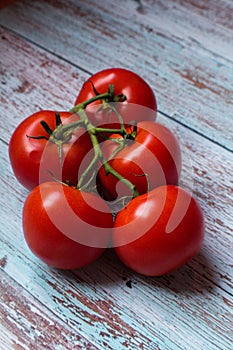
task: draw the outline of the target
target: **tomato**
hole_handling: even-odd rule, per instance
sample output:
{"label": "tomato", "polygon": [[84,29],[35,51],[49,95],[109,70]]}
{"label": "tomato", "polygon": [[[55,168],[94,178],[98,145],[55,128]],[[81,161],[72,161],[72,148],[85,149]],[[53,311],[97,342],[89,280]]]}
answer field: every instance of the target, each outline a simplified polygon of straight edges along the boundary
{"label": "tomato", "polygon": [[[36,139],[26,136],[35,136],[50,137],[39,122],[44,120],[53,131],[56,127],[56,119],[55,112],[46,110],[35,113],[24,120],[15,130],[11,138],[9,146],[9,154],[12,167],[14,173],[19,182],[29,190],[33,188],[42,182],[52,180],[51,173],[57,178],[65,182],[69,181],[75,185],[78,180],[78,172],[81,163],[84,157],[92,149],[92,144],[88,135],[83,128],[76,130],[71,138],[62,144],[62,159],[59,158],[58,152],[58,148],[56,144],[45,139]],[[78,120],[77,116],[67,112],[60,112],[61,121],[64,125]],[[83,162],[83,167],[86,165]]]}
{"label": "tomato", "polygon": [[[176,185],[178,182],[181,169],[181,154],[179,144],[173,133],[163,125],[156,122],[146,121],[138,123],[135,140],[129,140],[123,149],[118,152],[111,158],[111,155],[120,144],[110,140],[104,142],[102,149],[106,159],[109,159],[110,166],[125,178],[134,184],[141,195],[149,190],[159,186],[167,184]],[[126,194],[131,195],[127,191],[126,186],[110,173],[106,174],[103,164],[98,171],[98,192],[107,200],[113,200]],[[118,141],[123,142],[123,138],[118,136]],[[117,135],[112,135],[111,137],[116,139]]]}
{"label": "tomato", "polygon": [[124,208],[118,213],[114,224],[113,237],[113,242],[117,255],[123,263],[133,270],[141,274],[151,276],[157,276],[167,274],[185,264],[199,252],[204,238],[204,223],[203,214],[200,206],[190,193],[176,186],[163,186],[157,188],[150,192],[134,199]]}
{"label": "tomato", "polygon": [[[122,116],[124,123],[128,124],[133,120],[137,122],[143,120],[149,120],[153,121],[156,119],[157,105],[156,98],[152,89],[145,80],[135,73],[129,70],[121,68],[110,68],[98,72],[90,77],[84,84],[79,93],[74,104],[76,105],[95,96],[95,88],[99,94],[107,92],[110,84],[114,85],[114,95],[124,94],[127,98],[126,101],[117,103],[117,108]],[[109,117],[108,111],[97,112],[102,101],[96,101],[87,107],[88,115],[91,121],[94,125],[101,126],[109,124],[108,127],[117,127],[118,119],[115,113],[111,113]]]}
{"label": "tomato", "polygon": [[28,196],[25,202],[23,210],[23,228],[26,241],[33,253],[44,262],[50,266],[63,269],[73,269],[80,268],[90,263],[99,257],[108,245],[111,237],[113,222],[112,215],[106,203],[100,197],[93,193],[86,193],[68,186],[55,182],[46,182],[34,188]]}

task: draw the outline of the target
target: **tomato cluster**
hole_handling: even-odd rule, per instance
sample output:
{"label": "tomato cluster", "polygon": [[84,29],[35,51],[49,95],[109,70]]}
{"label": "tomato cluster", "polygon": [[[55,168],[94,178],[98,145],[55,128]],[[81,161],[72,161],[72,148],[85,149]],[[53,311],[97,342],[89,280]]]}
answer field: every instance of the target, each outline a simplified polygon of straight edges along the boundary
{"label": "tomato cluster", "polygon": [[58,112],[45,110],[37,112],[25,119],[15,130],[10,140],[9,155],[13,171],[18,181],[30,191],[23,207],[23,227],[25,238],[32,252],[48,265],[63,269],[75,269],[80,268],[94,261],[108,248],[113,248],[122,262],[136,272],[151,276],[159,276],[170,272],[184,264],[197,254],[200,249],[204,235],[204,220],[200,206],[190,193],[178,186],[181,170],[181,151],[177,140],[172,131],[156,121],[157,103],[152,89],[144,79],[133,72],[120,68],[111,68],[96,73],[85,82],[71,110]]}

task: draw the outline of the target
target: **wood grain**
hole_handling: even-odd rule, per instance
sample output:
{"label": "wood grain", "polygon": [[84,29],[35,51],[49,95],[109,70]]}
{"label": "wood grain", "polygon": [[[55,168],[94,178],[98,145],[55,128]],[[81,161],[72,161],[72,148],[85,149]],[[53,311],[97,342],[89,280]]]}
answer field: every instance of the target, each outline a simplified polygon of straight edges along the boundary
{"label": "wood grain", "polygon": [[60,320],[59,317],[55,320],[54,315],[29,293],[27,293],[23,287],[19,285],[0,269],[1,282],[0,286],[1,300],[0,308],[1,312],[1,323],[0,327],[1,331],[1,345],[2,349],[26,349],[24,348],[33,349],[45,349],[65,348],[94,350],[96,347],[85,339],[83,336],[79,336],[75,330],[72,332],[68,325]]}
{"label": "wood grain", "polygon": [[[231,150],[233,145],[231,136],[233,131],[232,112],[232,97],[233,93],[232,70],[233,51],[231,46],[232,36],[231,28],[233,7],[232,2],[223,0],[219,1],[195,2],[174,1],[170,0],[165,3],[161,1],[121,1],[115,2],[104,0],[99,4],[92,0],[76,2],[72,1],[33,1],[23,0],[1,12],[0,21],[4,26],[20,33],[20,35],[67,60],[73,65],[91,73],[110,66],[123,66],[134,70],[146,78],[154,89],[158,98],[159,110],[172,118],[204,135]],[[231,133],[225,133],[226,127]]]}
{"label": "wood grain", "polygon": [[[9,177],[2,184],[1,208],[7,203],[2,211],[2,215],[7,216],[8,220],[4,226],[5,232],[2,241],[2,253],[5,258],[4,269],[8,274],[43,304],[64,321],[67,320],[70,325],[81,333],[85,329],[85,334],[90,341],[95,341],[92,334],[98,334],[98,346],[103,347],[111,333],[112,337],[109,348],[115,349],[122,344],[128,344],[129,348],[136,349],[141,344],[147,349],[154,349],[163,345],[162,349],[168,349],[183,344],[183,349],[195,349],[199,348],[222,349],[230,349],[230,328],[232,312],[231,305],[231,268],[232,264],[231,249],[231,235],[232,219],[231,215],[227,216],[225,212],[225,203],[231,200],[230,184],[226,181],[230,163],[226,162],[227,158],[223,156],[219,157],[217,153],[218,147],[208,147],[211,151],[211,158],[217,160],[211,167],[208,160],[204,157],[200,159],[200,150],[203,146],[200,136],[190,142],[192,136],[188,133],[189,147],[195,143],[194,157],[193,161],[198,171],[194,171],[195,191],[205,211],[207,226],[206,238],[201,254],[182,269],[168,276],[155,279],[145,278],[134,274],[123,266],[110,252],[96,264],[75,273],[75,278],[72,273],[64,274],[48,269],[37,261],[28,250],[22,237],[21,222],[21,210],[26,193],[18,188],[15,179],[11,176],[6,154],[2,159],[2,174]],[[224,166],[225,179],[220,176],[207,187],[203,174],[208,171],[208,175],[213,179],[212,172],[218,173]],[[219,225],[224,226],[224,236],[216,236],[216,227],[211,210],[211,206],[214,211],[218,210]],[[166,348],[164,344],[167,339],[167,321],[176,325],[176,333],[171,329],[169,335],[169,343]],[[221,188],[222,198],[209,204],[213,192],[219,192]],[[11,196],[6,198],[7,188],[9,193],[9,179],[12,187]],[[125,285],[126,280],[132,280],[132,290]],[[195,333],[195,344],[191,341]],[[148,329],[145,335],[143,328]],[[161,325],[161,316],[164,321]],[[186,339],[188,333],[190,340]],[[13,192],[13,187],[18,189]],[[172,303],[172,315],[170,308]]]}
{"label": "wood grain", "polygon": [[28,43],[11,33],[1,28],[0,33],[1,38],[0,43],[1,58],[0,75],[1,78],[0,95],[2,110],[2,116],[0,119],[0,125],[2,132],[0,136],[5,142],[9,142],[10,137],[15,127],[26,117],[32,114],[36,111],[44,109],[63,110],[67,110],[72,107],[77,94],[83,83],[89,75],[62,61],[32,44]]}
{"label": "wood grain", "polygon": [[[0,12],[0,131],[0,349],[69,349],[218,350],[232,350],[233,336],[232,244],[233,222],[232,208],[233,178],[232,129],[233,56],[231,48],[232,34],[232,1],[225,0],[165,1],[154,0],[118,2],[104,0],[98,3],[91,1],[57,0],[37,1],[21,0]],[[28,249],[23,236],[21,220],[23,204],[28,192],[17,183],[10,167],[8,156],[8,143],[15,126],[27,116],[40,109],[70,109],[82,84],[90,74],[109,65],[113,66],[122,65],[139,72],[154,88],[158,97],[160,111],[158,121],[169,127],[177,136],[181,144],[183,159],[181,186],[193,192],[203,208],[206,224],[206,235],[200,254],[176,272],[157,278],[144,277],[129,270],[120,262],[112,250],[108,250],[98,261],[80,270],[64,272],[49,268],[38,260]]]}

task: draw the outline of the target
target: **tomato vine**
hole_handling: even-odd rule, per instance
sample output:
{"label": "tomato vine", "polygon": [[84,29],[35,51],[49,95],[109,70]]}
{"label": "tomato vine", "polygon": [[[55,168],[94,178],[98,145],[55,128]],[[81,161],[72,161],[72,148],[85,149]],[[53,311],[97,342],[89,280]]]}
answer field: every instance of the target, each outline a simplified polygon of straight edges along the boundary
{"label": "tomato vine", "polygon": [[[118,256],[128,267],[144,275],[157,276],[170,272],[184,264],[197,254],[200,249],[204,235],[204,220],[201,208],[192,195],[178,186],[181,170],[181,152],[178,141],[172,131],[156,121],[157,102],[151,87],[137,74],[121,68],[112,68],[97,73],[85,82],[75,102],[75,106],[68,111],[39,111],[25,119],[15,130],[10,140],[9,153],[12,168],[18,181],[30,191],[23,208],[23,226],[25,238],[29,246],[36,256],[49,265],[65,269],[79,268],[90,263],[99,257],[107,247],[114,247]],[[113,212],[120,201],[122,205],[113,221]]]}

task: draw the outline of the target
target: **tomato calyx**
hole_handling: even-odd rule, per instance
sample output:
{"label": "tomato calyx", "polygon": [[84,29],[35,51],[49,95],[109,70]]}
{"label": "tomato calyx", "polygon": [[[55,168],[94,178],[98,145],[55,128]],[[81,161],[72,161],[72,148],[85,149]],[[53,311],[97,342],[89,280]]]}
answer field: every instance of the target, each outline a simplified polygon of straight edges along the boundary
{"label": "tomato calyx", "polygon": [[112,84],[110,84],[108,89],[109,97],[108,102],[123,102],[127,100],[126,94],[125,96],[123,93],[121,93],[115,96],[114,93],[114,85]]}
{"label": "tomato calyx", "polygon": [[[108,134],[110,135],[114,133],[122,137],[123,142],[120,141],[118,151],[123,148],[124,148],[128,140],[134,140],[137,134],[137,126],[134,122],[131,127],[125,125],[122,117],[116,106],[116,102],[122,102],[126,100],[126,96],[122,94],[116,95],[114,93],[114,84],[109,84],[108,91],[102,94],[98,94],[98,92],[93,85],[95,96],[77,105],[68,112],[77,115],[78,119],[76,121],[63,125],[59,113],[55,113],[56,122],[56,126],[53,131],[46,121],[42,120],[40,122],[47,135],[29,136],[28,134],[27,137],[35,139],[44,139],[56,145],[60,163],[62,164],[62,158],[63,154],[62,150],[63,144],[70,142],[71,139],[75,131],[79,128],[83,128],[89,134],[92,145],[93,145],[94,155],[92,159],[80,177],[76,186],[76,188],[85,191],[89,190],[92,186],[97,170],[96,170],[98,162],[102,162],[106,175],[111,174],[117,179],[128,187],[132,194],[133,198],[137,197],[139,193],[135,185],[119,173],[109,164],[108,159],[105,159],[100,146],[98,137],[102,134]],[[115,113],[119,121],[120,127],[118,128],[107,128],[94,126],[88,117],[86,111],[86,107],[90,104],[99,100],[102,102],[100,108],[105,109],[109,109],[109,111]]]}
{"label": "tomato calyx", "polygon": [[94,87],[94,90],[95,96],[85,101],[78,104],[71,109],[70,108],[70,113],[76,113],[84,109],[90,104],[99,100],[100,100],[104,103],[109,103],[113,102],[115,103],[119,102],[123,102],[127,100],[127,96],[121,93],[119,95],[115,95],[114,92],[114,85],[112,84],[110,84],[107,92],[101,94],[100,95]]}
{"label": "tomato calyx", "polygon": [[59,113],[55,113],[56,123],[56,127],[55,129],[51,129],[47,122],[43,120],[40,121],[40,123],[43,128],[48,135],[49,136],[41,135],[36,136],[26,135],[26,137],[39,140],[44,139],[56,145],[60,162],[61,164],[62,162],[62,147],[64,143],[68,143],[71,139],[74,131],[75,130],[83,123],[79,120],[71,124],[65,125],[62,124],[61,118]]}
{"label": "tomato calyx", "polygon": [[[71,113],[77,113],[79,116],[90,136],[94,151],[94,156],[88,167],[84,171],[77,185],[77,189],[87,190],[96,174],[96,170],[95,172],[97,162],[99,161],[103,164],[106,174],[111,174],[124,184],[131,190],[133,198],[137,197],[139,193],[135,185],[131,182],[119,174],[109,163],[105,158],[100,147],[98,138],[98,134],[111,134],[116,133],[122,136],[124,141],[128,139],[134,140],[137,133],[137,127],[135,122],[133,129],[129,132],[126,130],[122,116],[118,110],[115,106],[116,102],[124,102],[127,98],[124,94],[114,95],[114,85],[110,84],[106,93],[100,94],[96,89],[93,83],[89,81],[92,85],[95,96],[81,103],[80,103],[70,110]],[[85,110],[87,106],[100,99],[102,103],[99,110],[104,109],[109,109],[110,112],[114,112],[116,114],[120,124],[120,128],[115,129],[109,128],[100,127],[96,127],[92,124],[87,115]],[[87,181],[87,177],[92,171],[92,175]],[[123,142],[119,147],[124,147],[125,145]],[[69,128],[72,124],[66,126],[66,127]]]}
{"label": "tomato calyx", "polygon": [[129,140],[133,140],[134,141],[137,135],[138,127],[136,122],[134,121],[132,121],[130,127],[131,132],[127,132],[127,135],[126,133],[125,138]]}
{"label": "tomato calyx", "polygon": [[[99,161],[103,164],[106,174],[110,173],[120,181],[126,185],[132,192],[133,198],[138,196],[139,193],[135,185],[118,173],[109,163],[105,158],[101,149],[97,135],[100,128],[95,128],[89,120],[86,113],[84,109],[79,111],[79,115],[81,119],[86,126],[88,132],[90,136],[94,151],[94,156],[88,167],[84,171],[77,185],[77,189],[86,190],[92,181],[96,173],[95,171],[97,162]],[[87,176],[92,171],[92,176],[88,181],[86,180]],[[108,132],[112,133],[113,129],[103,129]]]}
{"label": "tomato calyx", "polygon": [[[108,90],[109,96],[106,100],[106,102],[123,102],[127,100],[127,96],[122,93],[115,96],[114,93],[114,86],[113,84],[109,84]],[[95,95],[95,96],[99,96],[100,94],[95,87],[93,82],[91,81],[93,80],[88,80],[87,83],[91,83],[93,91]],[[102,100],[103,103],[105,100]]]}

